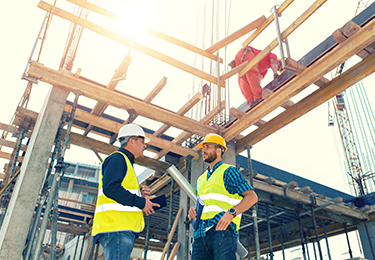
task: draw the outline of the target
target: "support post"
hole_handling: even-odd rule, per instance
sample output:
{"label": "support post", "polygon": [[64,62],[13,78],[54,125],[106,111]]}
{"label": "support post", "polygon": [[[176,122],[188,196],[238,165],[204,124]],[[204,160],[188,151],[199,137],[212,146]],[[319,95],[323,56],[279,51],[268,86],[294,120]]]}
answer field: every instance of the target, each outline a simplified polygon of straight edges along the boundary
{"label": "support post", "polygon": [[280,236],[281,242],[282,252],[283,260],[285,260],[285,253],[284,249],[285,250],[284,246],[283,235],[282,222],[280,222]]}
{"label": "support post", "polygon": [[297,212],[297,216],[299,227],[299,231],[301,242],[302,249],[302,253],[304,258],[304,260],[306,260],[306,254],[305,250],[304,239],[302,227],[300,217],[299,212]]}
{"label": "support post", "polygon": [[147,217],[147,223],[146,236],[145,240],[144,255],[143,260],[147,260],[148,245],[149,243],[150,226],[151,222],[151,215]]}
{"label": "support post", "polygon": [[327,252],[329,260],[331,260],[330,250],[329,247],[328,238],[326,230],[325,222],[326,221],[322,220],[322,224],[324,232],[325,239],[327,248]]}
{"label": "support post", "polygon": [[366,232],[368,239],[370,247],[372,254],[373,259],[375,259],[375,255],[374,250],[372,243],[371,238],[368,227],[367,222],[366,220],[363,220],[364,226],[365,226]]}
{"label": "support post", "polygon": [[273,260],[273,256],[275,255],[273,255],[272,240],[271,232],[270,219],[269,206],[270,205],[266,204],[266,214],[267,222],[268,236],[269,244],[269,248],[270,254],[269,252],[270,258],[272,260]]}
{"label": "support post", "polygon": [[[258,227],[257,212],[257,205],[253,205],[251,209],[252,213],[253,225],[254,237],[255,241],[255,250],[256,260],[260,260],[260,252],[259,233]],[[247,149],[249,176],[250,180],[250,184],[253,188],[253,173],[251,159],[251,154],[250,152],[251,146],[247,146],[245,148]]]}
{"label": "support post", "polygon": [[320,260],[323,260],[322,250],[321,249],[317,227],[316,218],[315,220],[314,206],[316,203],[316,199],[314,195],[312,195],[310,196],[311,200],[311,205],[310,203],[311,212],[314,228],[316,238],[316,242],[318,247],[319,252]]}
{"label": "support post", "polygon": [[20,174],[14,187],[13,193],[2,226],[2,231],[0,234],[0,259],[20,259],[23,251],[29,227],[33,216],[41,185],[43,181],[47,164],[63,111],[68,93],[67,91],[53,87],[47,96],[47,98],[40,112],[28,147],[28,151],[22,164]]}
{"label": "support post", "polygon": [[285,68],[285,57],[283,49],[283,40],[281,35],[279,22],[278,17],[279,17],[276,6],[274,6],[273,9],[275,21],[276,27],[277,36],[279,44],[279,48],[281,57],[281,60],[282,68]]}
{"label": "support post", "polygon": [[351,248],[349,239],[347,231],[347,227],[346,223],[343,224],[344,228],[346,237],[348,246],[348,251],[351,259],[352,257],[353,259],[353,256]]}
{"label": "support post", "polygon": [[[174,183],[174,179],[171,180],[171,185],[170,202],[169,215],[168,222],[168,226],[167,233],[169,234],[171,232],[172,224],[172,217],[173,195]],[[172,248],[168,247],[167,255],[167,259],[168,259],[170,255],[171,249]]]}

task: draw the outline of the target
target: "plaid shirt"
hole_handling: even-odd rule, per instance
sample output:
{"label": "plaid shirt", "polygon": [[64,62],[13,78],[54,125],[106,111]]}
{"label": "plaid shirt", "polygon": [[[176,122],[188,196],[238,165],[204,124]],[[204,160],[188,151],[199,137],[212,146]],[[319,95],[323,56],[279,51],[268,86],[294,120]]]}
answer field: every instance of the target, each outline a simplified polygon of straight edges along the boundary
{"label": "plaid shirt", "polygon": [[[230,166],[224,173],[223,179],[225,188],[230,194],[234,194],[238,193],[243,198],[242,193],[249,190],[253,190],[246,180],[240,172],[238,168]],[[201,220],[198,227],[194,232],[194,239],[206,236],[206,232],[207,228],[211,227],[218,223],[221,218],[225,213],[224,211],[215,215],[213,218],[205,220]],[[213,173],[219,166],[224,163],[221,161],[214,165],[213,169],[211,170],[207,167],[208,174],[207,175],[207,181]],[[232,221],[230,224],[235,235],[238,239],[238,233],[236,229],[236,225]]]}

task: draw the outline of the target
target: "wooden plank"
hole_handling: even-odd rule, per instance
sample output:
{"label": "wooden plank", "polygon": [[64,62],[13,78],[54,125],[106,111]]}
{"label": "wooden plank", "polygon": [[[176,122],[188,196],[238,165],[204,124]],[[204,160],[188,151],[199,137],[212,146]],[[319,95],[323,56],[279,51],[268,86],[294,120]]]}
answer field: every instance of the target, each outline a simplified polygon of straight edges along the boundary
{"label": "wooden plank", "polygon": [[[315,2],[300,16],[289,26],[282,32],[281,37],[284,40],[295,30],[307,19],[322,5],[328,0],[318,0]],[[276,37],[273,41],[256,56],[255,57],[247,66],[240,71],[239,75],[242,77],[257,64],[262,60],[277,46],[278,46],[278,38]]]}
{"label": "wooden plank", "polygon": [[[192,45],[160,32],[148,27],[142,27],[143,31],[159,38],[196,53],[211,59],[215,61],[217,61],[217,56],[211,53]],[[122,21],[121,16],[115,13],[82,0],[66,0],[68,1],[75,4],[102,15],[115,20],[118,21]],[[220,58],[220,62],[222,63],[223,62],[222,58]]]}
{"label": "wooden plank", "polygon": [[[274,93],[275,92],[269,89],[264,89],[262,93],[263,99],[267,99],[273,95]],[[294,103],[294,102],[290,100],[289,100],[280,106],[285,109],[286,109],[295,104]]]}
{"label": "wooden plank", "polygon": [[236,118],[239,118],[246,114],[247,113],[239,109],[232,107],[231,109],[230,107],[229,114],[232,116]]}
{"label": "wooden plank", "polygon": [[226,46],[241,37],[257,28],[263,23],[267,20],[266,19],[264,15],[263,15],[242,28],[231,34],[225,38],[214,44],[205,50],[208,51],[206,52],[213,53]]}
{"label": "wooden plank", "polygon": [[[177,227],[179,220],[183,210],[181,207],[176,215],[175,219],[170,232],[168,235],[168,239],[164,247],[162,254],[160,258],[160,260],[164,260],[166,254],[172,241],[173,236]],[[172,251],[173,252],[174,250],[175,250],[175,254],[177,252],[175,249],[178,244],[176,244]],[[171,259],[173,259],[174,256],[172,257],[173,253],[170,254],[172,258],[168,258]]]}
{"label": "wooden plank", "polygon": [[[106,29],[93,23],[79,17],[42,1],[39,1],[38,7],[44,10],[78,25],[118,42],[125,45],[129,47],[131,43],[130,39]],[[152,57],[157,59],[182,70],[196,76],[208,81],[214,84],[217,84],[217,78],[209,74],[199,70],[191,66],[181,62],[173,58],[156,51],[148,47],[133,41],[132,48]],[[225,87],[225,81],[220,81],[220,86]]]}
{"label": "wooden plank", "polygon": [[43,65],[32,61],[29,67],[28,75],[34,77],[39,80],[72,92],[81,91],[82,95],[121,109],[133,109],[140,115],[175,127],[183,130],[200,134],[204,136],[205,134],[215,132],[215,128],[209,126],[187,117],[177,115],[177,114],[150,104],[145,103],[139,100],[121,94],[117,91],[112,91],[99,87],[94,84],[77,79],[70,75],[65,74],[46,67]]}
{"label": "wooden plank", "polygon": [[[187,103],[176,112],[177,114],[182,116],[186,114],[190,109],[200,101],[202,97],[202,93],[201,92],[197,92]],[[162,126],[152,134],[155,136],[160,136],[167,131],[170,127],[170,126],[165,124],[165,125]]]}
{"label": "wooden plank", "polygon": [[354,66],[329,82],[327,85],[317,90],[280,114],[256,130],[236,142],[236,154],[240,154],[247,145],[251,146],[262,140],[276,131],[287,125],[308,112],[317,107],[356,83],[370,75],[375,71],[375,54],[371,54],[369,57]]}
{"label": "wooden plank", "polygon": [[275,93],[272,100],[268,99],[259,104],[251,110],[251,113],[248,113],[240,119],[233,123],[231,127],[226,130],[223,135],[227,142],[231,140],[255,122],[259,120],[285,102],[322,77],[340,64],[348,59],[360,50],[367,46],[371,43],[375,41],[375,36],[372,32],[375,28],[375,20],[372,20],[351,37],[351,41],[345,41],[344,43],[340,44],[328,53],[323,56],[299,75],[287,83]]}
{"label": "wooden plank", "polygon": [[[261,32],[265,30],[272,21],[274,21],[274,14],[271,14],[257,29],[257,30],[246,39],[242,45],[242,48],[244,48],[250,44]],[[280,15],[294,0],[285,0],[277,9],[278,14]]]}

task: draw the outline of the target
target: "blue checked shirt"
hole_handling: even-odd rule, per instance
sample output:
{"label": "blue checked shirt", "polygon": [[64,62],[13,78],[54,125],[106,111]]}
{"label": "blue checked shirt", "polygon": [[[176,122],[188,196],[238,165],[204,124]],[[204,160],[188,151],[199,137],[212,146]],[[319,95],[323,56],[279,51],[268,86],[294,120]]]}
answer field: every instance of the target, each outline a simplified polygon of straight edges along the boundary
{"label": "blue checked shirt", "polygon": [[[240,172],[238,168],[230,166],[224,173],[223,179],[225,188],[230,194],[234,194],[238,193],[243,198],[242,193],[249,190],[253,190],[246,180]],[[225,213],[224,211],[217,214],[211,219],[201,220],[198,227],[194,232],[194,239],[206,236],[206,230],[211,227],[218,223],[221,218]],[[211,170],[207,167],[208,174],[207,175],[207,181],[213,173],[219,166],[224,163],[221,161],[214,165],[213,169]],[[236,225],[232,222],[230,224],[237,240],[238,238],[238,233],[236,229]]]}

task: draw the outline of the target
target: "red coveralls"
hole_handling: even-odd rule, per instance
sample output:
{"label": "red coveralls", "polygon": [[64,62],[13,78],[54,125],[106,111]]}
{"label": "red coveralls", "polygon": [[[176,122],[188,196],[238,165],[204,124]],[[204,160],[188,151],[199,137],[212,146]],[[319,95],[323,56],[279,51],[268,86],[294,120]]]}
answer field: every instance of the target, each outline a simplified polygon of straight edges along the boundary
{"label": "red coveralls", "polygon": [[[250,105],[250,102],[260,98],[262,98],[262,88],[260,85],[261,80],[262,80],[271,66],[270,61],[271,58],[277,60],[277,56],[273,53],[269,53],[268,55],[249,71],[242,77],[238,76],[238,82],[242,93],[246,100],[248,105]],[[246,61],[251,61],[255,56],[262,51],[249,46],[248,45],[245,49],[241,49],[235,56],[235,65],[236,67],[242,63]],[[246,54],[243,60],[243,57],[246,50]]]}

